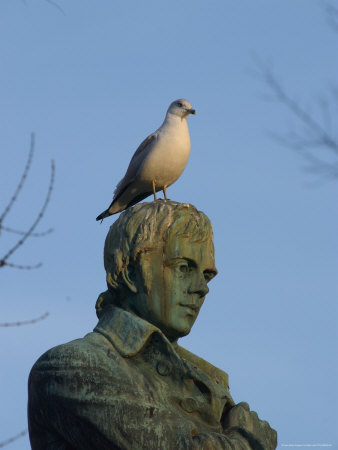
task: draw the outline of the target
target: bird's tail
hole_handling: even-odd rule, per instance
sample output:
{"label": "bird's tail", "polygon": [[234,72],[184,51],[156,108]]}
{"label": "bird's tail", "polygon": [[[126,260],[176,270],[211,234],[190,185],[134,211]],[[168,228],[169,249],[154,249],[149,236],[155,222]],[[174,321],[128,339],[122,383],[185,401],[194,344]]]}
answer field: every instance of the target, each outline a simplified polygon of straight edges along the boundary
{"label": "bird's tail", "polygon": [[108,209],[104,211],[98,216],[97,215],[96,221],[103,220],[105,218],[110,216],[111,214],[110,212],[109,214],[109,209]]}

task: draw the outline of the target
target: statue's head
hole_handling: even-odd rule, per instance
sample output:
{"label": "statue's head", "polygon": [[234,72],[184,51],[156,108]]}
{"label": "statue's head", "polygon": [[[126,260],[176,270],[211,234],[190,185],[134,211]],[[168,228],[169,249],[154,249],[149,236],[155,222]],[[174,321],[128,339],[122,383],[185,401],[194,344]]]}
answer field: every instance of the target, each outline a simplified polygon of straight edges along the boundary
{"label": "statue's head", "polygon": [[155,201],[157,202],[139,204],[125,211],[111,227],[106,238],[104,252],[104,263],[107,276],[108,291],[100,295],[96,305],[97,314],[100,318],[108,304],[113,304],[131,311],[161,329],[172,341],[189,333],[196,319],[200,309],[209,290],[207,284],[217,273],[215,266],[212,227],[206,215],[189,204],[183,204],[170,201]]}

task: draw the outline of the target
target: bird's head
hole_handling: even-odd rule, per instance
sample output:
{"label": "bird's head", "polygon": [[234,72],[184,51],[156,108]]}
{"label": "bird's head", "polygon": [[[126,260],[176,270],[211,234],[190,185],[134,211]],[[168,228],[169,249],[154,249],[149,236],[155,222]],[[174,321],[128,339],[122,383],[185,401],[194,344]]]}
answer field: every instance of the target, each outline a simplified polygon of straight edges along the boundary
{"label": "bird's head", "polygon": [[184,99],[178,99],[171,103],[171,104],[168,109],[167,114],[172,114],[178,116],[183,119],[184,118],[186,119],[189,115],[190,114],[196,114],[196,112],[192,107],[191,103],[188,101]]}

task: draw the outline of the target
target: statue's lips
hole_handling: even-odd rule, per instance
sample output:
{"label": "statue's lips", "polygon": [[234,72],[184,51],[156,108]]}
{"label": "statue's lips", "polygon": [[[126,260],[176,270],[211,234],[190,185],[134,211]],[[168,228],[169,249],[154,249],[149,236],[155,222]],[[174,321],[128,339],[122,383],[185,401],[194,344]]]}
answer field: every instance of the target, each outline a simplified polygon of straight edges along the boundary
{"label": "statue's lips", "polygon": [[193,316],[197,314],[200,308],[198,305],[194,304],[187,304],[179,303],[180,306],[186,308],[186,309],[190,315],[194,315]]}

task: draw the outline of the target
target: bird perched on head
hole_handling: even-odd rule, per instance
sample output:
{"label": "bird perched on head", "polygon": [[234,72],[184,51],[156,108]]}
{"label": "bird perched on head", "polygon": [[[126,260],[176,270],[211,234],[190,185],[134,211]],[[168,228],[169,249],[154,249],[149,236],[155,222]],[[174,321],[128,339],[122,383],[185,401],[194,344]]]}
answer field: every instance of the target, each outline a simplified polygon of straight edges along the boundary
{"label": "bird perched on head", "polygon": [[111,215],[118,213],[135,204],[152,194],[153,194],[156,201],[156,192],[163,190],[165,199],[167,199],[166,191],[167,187],[173,184],[181,175],[188,161],[190,153],[190,139],[187,121],[189,114],[196,114],[189,101],[182,98],[171,103],[167,111],[164,122],[158,130],[148,136],[139,146],[133,156],[129,164],[126,174],[118,184],[115,190],[113,199],[108,209],[101,213],[95,220],[101,220]]}

